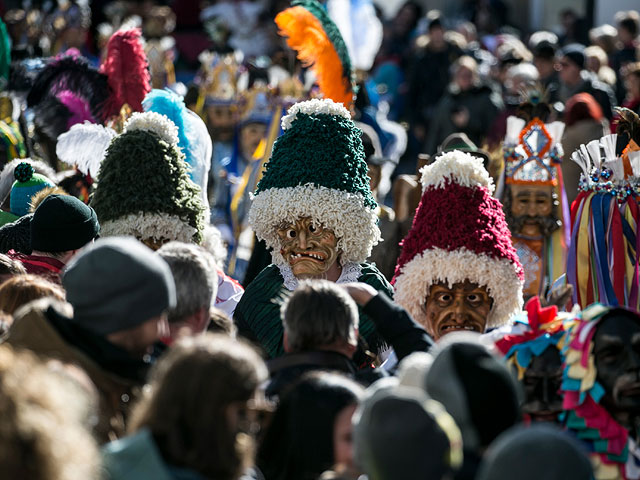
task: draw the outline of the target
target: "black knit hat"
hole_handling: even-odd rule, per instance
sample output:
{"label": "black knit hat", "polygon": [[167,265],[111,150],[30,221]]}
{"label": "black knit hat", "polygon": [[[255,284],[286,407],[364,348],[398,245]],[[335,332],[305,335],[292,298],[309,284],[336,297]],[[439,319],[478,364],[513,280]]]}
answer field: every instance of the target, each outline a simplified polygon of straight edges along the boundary
{"label": "black knit hat", "polygon": [[4,225],[0,229],[0,253],[6,254],[11,250],[28,255],[32,253],[31,244],[31,220],[34,214],[28,214],[15,221]]}
{"label": "black knit hat", "polygon": [[35,211],[31,223],[31,245],[33,250],[52,253],[79,249],[98,236],[100,228],[95,211],[77,198],[70,196],[53,194],[44,199]]}
{"label": "black knit hat", "polygon": [[465,449],[474,450],[486,447],[501,433],[520,421],[521,413],[519,405],[521,396],[520,386],[512,375],[504,362],[487,351],[484,346],[468,341],[456,340],[438,352],[426,376],[426,391],[431,398],[442,403],[454,419],[462,433]]}

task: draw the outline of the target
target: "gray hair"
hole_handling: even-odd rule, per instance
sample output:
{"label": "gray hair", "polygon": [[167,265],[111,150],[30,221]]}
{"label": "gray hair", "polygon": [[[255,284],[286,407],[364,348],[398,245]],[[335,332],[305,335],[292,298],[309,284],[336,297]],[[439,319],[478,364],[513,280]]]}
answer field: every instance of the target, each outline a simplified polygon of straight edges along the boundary
{"label": "gray hair", "polygon": [[281,316],[289,347],[292,352],[302,352],[329,345],[340,341],[357,346],[357,330],[359,323],[359,315],[357,305],[347,292],[332,282],[324,280],[307,280],[301,281],[297,289],[284,300],[281,306]]}
{"label": "gray hair", "polygon": [[207,259],[208,253],[203,249],[193,244],[172,241],[162,246],[157,252],[168,264],[173,275],[176,287],[177,304],[174,309],[169,310],[169,322],[178,322],[204,308],[208,311],[216,295],[217,282],[213,280],[216,273],[211,271],[211,260]]}

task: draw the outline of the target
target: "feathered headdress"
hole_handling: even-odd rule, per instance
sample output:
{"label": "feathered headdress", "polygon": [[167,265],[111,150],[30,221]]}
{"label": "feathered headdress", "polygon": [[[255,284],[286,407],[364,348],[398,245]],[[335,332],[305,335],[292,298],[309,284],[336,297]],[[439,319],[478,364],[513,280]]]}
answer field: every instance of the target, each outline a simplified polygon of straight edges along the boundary
{"label": "feathered headdress", "polygon": [[188,166],[189,175],[193,182],[200,186],[201,190],[203,203],[208,207],[207,190],[212,148],[212,142],[205,124],[199,116],[187,109],[183,99],[176,94],[168,90],[153,89],[143,100],[143,107],[145,111],[154,112],[164,115],[175,124],[178,130],[178,146],[184,155]]}
{"label": "feathered headdress", "polygon": [[638,222],[640,222],[640,209],[638,202],[640,191],[640,118],[628,109],[619,109],[621,117],[617,131],[629,133],[631,139],[620,156],[616,155],[617,134],[608,135],[580,147],[571,157],[581,168],[580,192],[572,206],[571,215],[572,231],[567,268],[568,282],[574,285],[574,301],[583,308],[595,302],[613,306],[625,306],[635,310],[640,309],[640,283]]}
{"label": "feathered headdress", "polygon": [[275,21],[279,28],[279,34],[287,37],[287,44],[298,53],[298,57],[306,66],[310,66],[316,75],[319,88],[325,97],[342,104],[349,109],[353,102],[354,92],[352,80],[352,67],[347,48],[338,28],[317,0],[294,0],[291,7],[281,12],[276,16]]}
{"label": "feathered headdress", "polygon": [[141,32],[138,28],[118,31],[112,35],[107,45],[107,54],[106,58],[100,67],[100,72],[107,76],[110,89],[110,94],[104,106],[104,113],[102,118],[103,122],[118,115],[122,107],[126,104],[135,112],[143,112],[142,102],[146,94],[151,91],[150,74],[147,68],[148,64],[141,38]]}
{"label": "feathered headdress", "polygon": [[86,121],[99,124],[103,115],[103,103],[108,95],[107,77],[88,65],[88,61],[83,57],[75,55],[65,55],[55,58],[39,72],[35,79],[27,97],[27,106],[34,109],[36,122],[44,133],[54,139],[69,129],[72,125]]}
{"label": "feathered headdress", "polygon": [[[524,293],[531,294],[531,285],[537,285],[538,281],[531,283],[532,279],[539,279],[539,289],[536,293],[542,295],[549,286],[559,277],[565,273],[567,249],[569,241],[569,208],[567,202],[562,174],[561,163],[564,155],[561,142],[565,125],[558,121],[546,123],[551,110],[546,101],[546,93],[540,85],[522,92],[523,102],[519,105],[516,116],[507,117],[506,134],[503,142],[504,170],[499,183],[498,196],[504,204],[508,204],[511,194],[506,187],[512,185],[545,186],[553,191],[557,204],[556,215],[559,221],[546,239],[548,247],[543,262],[544,275],[528,270]],[[514,235],[520,233],[513,230]]]}
{"label": "feathered headdress", "polygon": [[553,346],[560,350],[562,346],[560,341],[564,333],[563,324],[563,317],[569,314],[558,315],[557,306],[541,307],[539,297],[533,296],[525,306],[525,312],[514,317],[512,324],[497,330],[489,334],[496,338],[495,346],[505,357],[507,361],[516,367],[519,379],[522,380],[524,373],[529,366],[533,357],[541,355],[549,346]]}
{"label": "feathered headdress", "polygon": [[83,174],[97,180],[101,162],[104,158],[107,149],[111,141],[117,134],[115,130],[98,124],[93,124],[89,122],[72,126],[70,130],[60,135],[58,138],[56,146],[56,155],[60,161],[75,167]]}

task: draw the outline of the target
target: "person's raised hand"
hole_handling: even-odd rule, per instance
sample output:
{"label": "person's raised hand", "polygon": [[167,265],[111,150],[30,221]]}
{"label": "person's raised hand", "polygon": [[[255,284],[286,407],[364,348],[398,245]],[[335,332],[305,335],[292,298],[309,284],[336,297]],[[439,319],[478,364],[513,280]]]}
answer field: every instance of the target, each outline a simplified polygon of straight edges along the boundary
{"label": "person's raised hand", "polygon": [[365,283],[357,282],[350,283],[338,284],[341,288],[344,288],[347,292],[353,299],[358,305],[363,306],[367,304],[372,298],[378,295],[378,291],[371,286]]}

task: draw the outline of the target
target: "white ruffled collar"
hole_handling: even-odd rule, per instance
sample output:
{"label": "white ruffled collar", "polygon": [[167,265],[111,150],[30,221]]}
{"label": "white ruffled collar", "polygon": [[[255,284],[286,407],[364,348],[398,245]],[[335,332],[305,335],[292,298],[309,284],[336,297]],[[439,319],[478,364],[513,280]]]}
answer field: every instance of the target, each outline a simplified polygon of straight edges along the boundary
{"label": "white ruffled collar", "polygon": [[[346,283],[357,282],[361,274],[362,268],[360,264],[353,262],[349,262],[342,266],[341,274],[336,283]],[[289,265],[277,265],[284,280],[284,285],[287,290],[292,291],[296,289],[298,285],[298,280],[293,273]]]}

